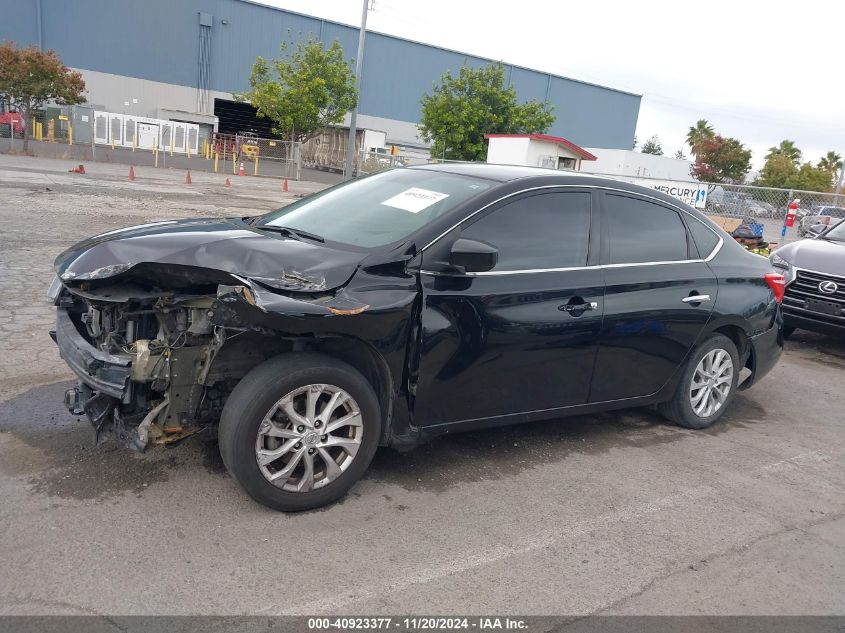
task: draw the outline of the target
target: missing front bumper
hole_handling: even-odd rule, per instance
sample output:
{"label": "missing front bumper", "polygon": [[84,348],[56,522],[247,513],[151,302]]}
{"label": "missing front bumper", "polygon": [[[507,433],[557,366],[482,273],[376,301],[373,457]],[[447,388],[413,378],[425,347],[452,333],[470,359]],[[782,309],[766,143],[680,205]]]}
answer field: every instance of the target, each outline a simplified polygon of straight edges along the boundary
{"label": "missing front bumper", "polygon": [[79,378],[83,382],[95,391],[122,400],[128,394],[131,368],[130,358],[102,352],[92,345],[80,334],[67,311],[62,308],[57,308],[57,321],[54,339],[59,347],[60,355]]}

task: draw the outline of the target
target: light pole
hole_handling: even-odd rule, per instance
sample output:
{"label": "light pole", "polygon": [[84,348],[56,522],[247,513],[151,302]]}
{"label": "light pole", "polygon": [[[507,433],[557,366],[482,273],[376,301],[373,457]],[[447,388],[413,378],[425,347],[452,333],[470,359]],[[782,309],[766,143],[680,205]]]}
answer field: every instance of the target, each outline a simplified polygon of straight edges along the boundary
{"label": "light pole", "polygon": [[[356,63],[355,78],[355,85],[358,92],[358,102],[360,102],[360,89],[365,43],[367,17],[369,0],[363,0],[363,6]],[[358,104],[351,111],[349,134],[345,170],[345,180],[352,178],[355,148]]]}

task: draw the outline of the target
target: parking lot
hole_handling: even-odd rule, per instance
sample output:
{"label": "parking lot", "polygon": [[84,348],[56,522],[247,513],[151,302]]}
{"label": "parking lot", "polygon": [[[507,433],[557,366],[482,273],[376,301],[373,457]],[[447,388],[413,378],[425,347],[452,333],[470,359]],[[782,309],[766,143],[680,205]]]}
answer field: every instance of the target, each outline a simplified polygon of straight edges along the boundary
{"label": "parking lot", "polygon": [[708,431],[681,430],[649,410],[630,410],[447,436],[406,454],[380,449],[367,475],[345,500],[318,511],[288,515],[275,513],[251,501],[225,473],[213,436],[200,434],[140,456],[110,441],[95,448],[90,423],[65,411],[61,399],[72,378],[48,335],[54,314],[44,299],[55,255],[78,239],[122,226],[181,217],[254,215],[326,186],[300,181],[283,194],[280,180],[232,176],[232,188],[223,187],[224,175],[194,174],[192,185],[184,185],[185,171],[140,167],[130,183],[123,165],[86,164],[87,175],[70,174],[71,162],[0,155],[0,499],[0,614],[647,614],[734,614],[781,615],[845,614],[845,340],[798,331],[780,363],[759,385],[739,395],[723,419]]}

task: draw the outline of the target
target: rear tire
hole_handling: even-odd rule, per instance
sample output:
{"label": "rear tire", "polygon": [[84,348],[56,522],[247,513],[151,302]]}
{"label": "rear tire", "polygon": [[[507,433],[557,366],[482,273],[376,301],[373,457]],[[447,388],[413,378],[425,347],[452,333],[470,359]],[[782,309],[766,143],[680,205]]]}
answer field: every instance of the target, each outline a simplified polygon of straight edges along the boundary
{"label": "rear tire", "polygon": [[291,353],[268,360],[252,370],[237,385],[224,405],[219,428],[219,442],[222,459],[228,471],[251,497],[262,504],[279,511],[301,511],[326,505],[342,497],[366,471],[376,451],[381,433],[381,413],[379,403],[371,385],[358,371],[346,363],[318,353]]}
{"label": "rear tire", "polygon": [[697,347],[691,355],[684,369],[682,376],[672,400],[659,406],[662,415],[678,425],[689,429],[704,429],[715,423],[729,406],[735,394],[740,370],[739,354],[733,341],[721,334],[713,334]]}

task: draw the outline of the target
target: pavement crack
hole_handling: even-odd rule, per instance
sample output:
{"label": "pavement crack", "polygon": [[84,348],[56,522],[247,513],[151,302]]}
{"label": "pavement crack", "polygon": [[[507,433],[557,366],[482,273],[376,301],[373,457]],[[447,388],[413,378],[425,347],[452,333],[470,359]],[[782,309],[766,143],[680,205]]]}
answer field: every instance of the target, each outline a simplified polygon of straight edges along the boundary
{"label": "pavement crack", "polygon": [[[845,511],[831,515],[826,515],[824,519],[814,522],[786,526],[764,533],[747,542],[727,548],[723,550],[707,554],[699,559],[698,563],[710,564],[716,561],[729,556],[742,553],[760,543],[769,539],[793,532],[798,531],[816,540],[827,541],[807,531],[808,529],[837,520],[845,516]],[[658,583],[673,577],[694,571],[694,563],[687,563],[684,567],[674,568],[652,578],[640,588],[634,592],[618,599],[606,606],[591,612],[589,616],[605,614],[645,594]]]}

